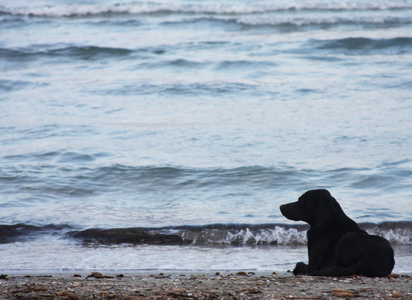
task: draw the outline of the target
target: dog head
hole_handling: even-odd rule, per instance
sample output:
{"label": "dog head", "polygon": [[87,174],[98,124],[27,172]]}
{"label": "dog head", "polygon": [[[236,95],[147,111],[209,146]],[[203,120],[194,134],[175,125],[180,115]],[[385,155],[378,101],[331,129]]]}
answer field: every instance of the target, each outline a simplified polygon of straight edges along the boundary
{"label": "dog head", "polygon": [[306,192],[299,198],[297,202],[281,205],[280,209],[283,215],[290,220],[307,222],[311,227],[321,227],[326,224],[328,220],[332,218],[334,214],[340,207],[336,200],[332,197],[328,190],[321,189],[319,190],[311,190]]}

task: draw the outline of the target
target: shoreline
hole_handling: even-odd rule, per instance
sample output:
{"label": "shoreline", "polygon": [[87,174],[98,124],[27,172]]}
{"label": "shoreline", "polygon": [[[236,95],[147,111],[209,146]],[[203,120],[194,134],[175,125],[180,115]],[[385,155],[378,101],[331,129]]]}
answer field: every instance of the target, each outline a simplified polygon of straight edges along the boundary
{"label": "shoreline", "polygon": [[264,299],[336,299],[349,298],[382,299],[412,299],[412,278],[410,274],[393,274],[389,277],[377,278],[370,278],[357,276],[343,277],[294,276],[289,273],[282,273],[234,271],[212,272],[154,272],[147,271],[133,273],[93,272],[85,273],[66,272],[51,274],[14,274],[2,275],[0,281],[0,299],[7,299],[141,299]]}

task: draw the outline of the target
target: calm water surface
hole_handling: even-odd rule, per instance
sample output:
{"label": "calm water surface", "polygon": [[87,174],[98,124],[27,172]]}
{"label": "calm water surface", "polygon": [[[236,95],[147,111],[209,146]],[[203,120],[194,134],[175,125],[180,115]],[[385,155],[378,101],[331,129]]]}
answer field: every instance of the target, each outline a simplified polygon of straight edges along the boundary
{"label": "calm water surface", "polygon": [[[0,5],[0,194],[0,270],[71,270],[76,269],[177,270],[238,269],[287,271],[297,261],[306,259],[304,228],[294,226],[280,214],[279,205],[296,200],[307,189],[328,188],[348,215],[374,233],[387,237],[397,248],[396,272],[411,272],[412,168],[412,1],[272,1],[128,1],[15,1],[3,0]],[[152,232],[196,237],[196,243],[187,246],[142,244],[85,245],[67,236],[68,232],[94,228],[127,228],[131,227],[157,229]]]}

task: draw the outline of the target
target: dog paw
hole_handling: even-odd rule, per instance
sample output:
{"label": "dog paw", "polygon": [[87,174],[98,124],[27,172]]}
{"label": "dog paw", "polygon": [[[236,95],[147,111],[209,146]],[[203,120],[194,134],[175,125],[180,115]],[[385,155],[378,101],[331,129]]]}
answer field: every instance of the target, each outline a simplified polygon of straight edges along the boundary
{"label": "dog paw", "polygon": [[306,264],[302,262],[298,262],[295,267],[293,271],[293,274],[296,275],[301,274],[305,274],[307,273],[307,269],[308,265],[306,265]]}

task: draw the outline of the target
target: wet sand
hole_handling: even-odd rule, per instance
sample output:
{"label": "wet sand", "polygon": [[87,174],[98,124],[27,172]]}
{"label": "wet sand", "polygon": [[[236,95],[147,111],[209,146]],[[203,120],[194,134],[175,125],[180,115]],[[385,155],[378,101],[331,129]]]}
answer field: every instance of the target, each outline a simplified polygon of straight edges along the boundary
{"label": "wet sand", "polygon": [[71,273],[48,275],[0,275],[0,299],[155,299],[288,299],[336,299],[351,298],[374,299],[412,299],[412,279],[410,275],[400,275],[394,274],[385,278],[369,278],[356,276],[344,278],[330,277],[294,276],[290,274],[276,274],[266,273],[258,274],[242,272],[226,272],[211,273],[163,273],[149,274],[145,273],[129,274],[115,274],[103,273],[75,274]]}

